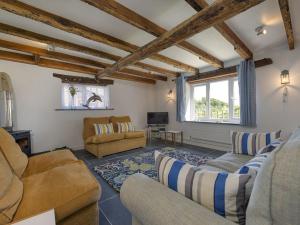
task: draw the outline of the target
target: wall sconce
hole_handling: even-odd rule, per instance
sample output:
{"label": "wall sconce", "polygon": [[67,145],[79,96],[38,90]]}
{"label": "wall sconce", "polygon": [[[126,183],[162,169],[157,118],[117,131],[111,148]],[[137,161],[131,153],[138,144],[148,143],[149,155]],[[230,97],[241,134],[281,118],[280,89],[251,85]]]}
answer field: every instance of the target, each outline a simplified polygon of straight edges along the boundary
{"label": "wall sconce", "polygon": [[290,82],[289,75],[289,71],[287,70],[283,70],[280,75],[281,80],[281,84],[284,85],[283,96],[283,101],[284,103],[287,102],[288,95],[288,91],[287,86]]}
{"label": "wall sconce", "polygon": [[167,97],[167,102],[171,102],[175,101],[173,95],[173,91],[171,88],[168,92]]}

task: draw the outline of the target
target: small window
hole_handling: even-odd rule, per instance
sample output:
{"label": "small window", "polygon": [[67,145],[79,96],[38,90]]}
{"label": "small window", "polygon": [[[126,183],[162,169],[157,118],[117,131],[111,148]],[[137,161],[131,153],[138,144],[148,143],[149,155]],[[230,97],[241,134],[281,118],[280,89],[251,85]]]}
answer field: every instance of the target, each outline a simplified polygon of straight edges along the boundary
{"label": "small window", "polygon": [[199,84],[192,86],[191,91],[191,115],[190,117],[192,121],[217,122],[239,123],[240,119],[240,105],[239,90],[239,86],[237,78],[231,78],[225,80],[215,81]]}
{"label": "small window", "polygon": [[[107,86],[82,85],[78,84],[63,84],[62,91],[62,106],[63,108],[72,109],[79,109],[88,108],[84,106],[87,104],[88,99],[94,95],[94,94],[100,97],[102,101],[91,101],[89,104],[89,108],[94,109],[104,109],[109,108],[109,87]],[[73,89],[74,92],[72,92],[76,94],[72,97],[71,93]]]}

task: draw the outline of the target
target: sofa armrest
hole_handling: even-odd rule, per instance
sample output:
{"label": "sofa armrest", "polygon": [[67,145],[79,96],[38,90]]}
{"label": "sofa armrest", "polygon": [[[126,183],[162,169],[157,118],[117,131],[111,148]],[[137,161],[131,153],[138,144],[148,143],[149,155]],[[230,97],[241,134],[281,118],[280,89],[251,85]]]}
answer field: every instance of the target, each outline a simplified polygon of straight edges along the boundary
{"label": "sofa armrest", "polygon": [[129,177],[122,186],[120,194],[121,194],[121,201],[125,206],[133,215],[136,218],[144,225],[211,225],[236,225],[236,224],[222,217],[207,209],[178,193],[142,174],[136,174]]}

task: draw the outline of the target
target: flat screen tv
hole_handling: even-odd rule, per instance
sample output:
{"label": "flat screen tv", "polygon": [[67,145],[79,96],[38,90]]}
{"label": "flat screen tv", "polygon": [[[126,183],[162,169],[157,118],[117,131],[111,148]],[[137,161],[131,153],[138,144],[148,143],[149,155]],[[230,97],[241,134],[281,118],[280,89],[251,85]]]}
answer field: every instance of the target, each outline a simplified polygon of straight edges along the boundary
{"label": "flat screen tv", "polygon": [[168,116],[168,112],[148,112],[147,115],[147,123],[150,124],[168,124],[169,120]]}

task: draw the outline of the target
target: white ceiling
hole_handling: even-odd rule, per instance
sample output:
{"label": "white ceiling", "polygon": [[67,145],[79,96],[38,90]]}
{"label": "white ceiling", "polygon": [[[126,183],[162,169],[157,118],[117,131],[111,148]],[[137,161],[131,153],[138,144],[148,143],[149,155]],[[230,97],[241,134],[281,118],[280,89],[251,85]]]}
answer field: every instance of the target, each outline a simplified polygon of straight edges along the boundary
{"label": "white ceiling", "polygon": [[[77,22],[84,25],[110,35],[134,44],[141,46],[146,44],[155,38],[155,37],[101,11],[79,0],[23,0],[21,1],[34,6]],[[287,43],[282,20],[277,0],[267,0],[267,1],[227,21],[230,26],[254,53],[266,48],[284,43]],[[133,10],[168,30],[195,14],[197,12],[192,8],[183,0],[119,0],[120,3]],[[49,36],[61,39],[112,53],[121,56],[126,56],[128,53],[118,49],[71,34],[65,32],[38,22],[0,10],[0,21],[4,23]],[[194,36],[187,41],[226,62],[240,57],[233,49],[232,45],[225,40],[213,27],[207,30]],[[209,65],[200,60],[195,56],[175,46],[165,50],[159,53],[201,69]],[[296,39],[300,40],[300,16],[296,13],[296,9],[300,9],[300,0],[289,0]],[[16,41],[46,48],[46,46],[18,38],[13,38],[8,35],[0,34],[0,38],[8,40]],[[254,31],[255,27],[262,24],[267,25],[268,35],[257,37]],[[147,59],[144,62],[169,69],[175,70],[174,68],[163,63]],[[89,58],[94,58],[94,57],[61,49],[56,49],[59,51]],[[208,0],[210,4],[214,0]]]}

